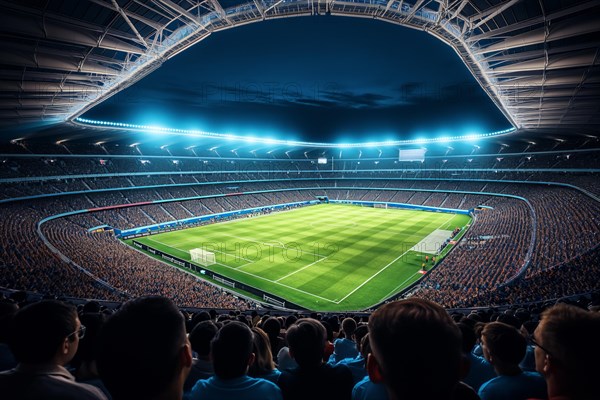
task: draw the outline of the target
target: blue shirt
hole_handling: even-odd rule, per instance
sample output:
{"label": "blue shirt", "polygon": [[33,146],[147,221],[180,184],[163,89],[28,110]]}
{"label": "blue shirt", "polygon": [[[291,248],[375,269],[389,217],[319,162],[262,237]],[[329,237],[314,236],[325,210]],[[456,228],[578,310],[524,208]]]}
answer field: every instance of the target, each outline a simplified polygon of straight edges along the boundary
{"label": "blue shirt", "polygon": [[346,358],[352,358],[356,357],[359,353],[355,342],[349,339],[343,338],[338,338],[333,342],[334,348],[334,353],[330,357],[328,362],[331,364],[334,364]]}
{"label": "blue shirt", "polygon": [[495,371],[492,365],[484,358],[471,353],[469,354],[470,366],[469,371],[467,375],[462,381],[472,387],[477,392],[481,386],[488,381],[496,377]]}
{"label": "blue shirt", "polygon": [[542,399],[547,398],[547,391],[546,382],[543,376],[536,372],[523,371],[519,374],[514,376],[502,375],[492,379],[482,385],[479,390],[478,394],[482,400],[523,400],[531,398],[537,398]]}
{"label": "blue shirt", "polygon": [[378,384],[374,383],[370,380],[369,376],[365,376],[362,380],[355,385],[352,392],[352,400],[388,400],[388,395],[385,386],[382,384]]}
{"label": "blue shirt", "polygon": [[282,400],[282,393],[278,386],[267,380],[259,378],[253,378],[246,375],[240,377],[231,379],[224,380],[214,376],[208,379],[200,380],[196,383],[189,394],[184,397],[188,400]]}
{"label": "blue shirt", "polygon": [[339,365],[345,365],[351,370],[353,377],[354,383],[357,383],[363,379],[367,374],[366,365],[366,361],[360,353],[357,357],[353,358],[346,358],[337,363]]}

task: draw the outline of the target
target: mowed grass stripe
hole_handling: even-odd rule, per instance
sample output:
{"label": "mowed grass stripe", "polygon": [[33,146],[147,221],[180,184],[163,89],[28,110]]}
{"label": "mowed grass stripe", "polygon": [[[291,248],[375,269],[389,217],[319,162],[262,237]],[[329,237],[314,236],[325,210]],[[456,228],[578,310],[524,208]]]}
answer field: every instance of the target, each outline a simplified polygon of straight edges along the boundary
{"label": "mowed grass stripe", "polygon": [[[410,252],[351,294],[358,287],[375,275],[385,266],[441,225],[450,225],[454,228],[455,218],[448,214],[406,210],[380,209],[328,204],[302,208],[279,213],[161,234],[153,237],[166,245],[178,249],[162,249],[172,254],[189,260],[189,250],[208,243],[217,244],[228,267],[215,265],[208,268],[230,277],[283,297],[309,308],[327,310],[353,310],[368,307],[379,301],[392,290],[400,291],[402,282],[409,284],[421,276],[414,276],[421,264],[421,257]],[[263,253],[239,254],[245,245],[247,250],[258,249]],[[256,243],[280,243],[269,252],[267,247]],[[337,301],[347,296],[340,304],[324,304],[325,299]],[[299,246],[302,252],[295,252],[295,246]],[[331,252],[334,245],[338,250]],[[155,243],[147,243],[158,248]]]}
{"label": "mowed grass stripe", "polygon": [[[332,298],[333,293],[343,293],[343,287],[356,288],[371,279],[371,278],[380,271],[373,271],[376,266],[382,267],[388,265],[391,267],[395,264],[402,265],[403,261],[398,259],[399,256],[408,254],[413,245],[417,243],[425,234],[415,237],[414,241],[408,242],[401,242],[399,247],[396,238],[386,234],[385,230],[378,232],[374,232],[368,233],[373,236],[379,238],[379,244],[368,251],[359,252],[350,247],[350,250],[357,255],[340,262],[335,271],[336,280],[331,287],[325,287],[322,292],[325,297]],[[309,284],[299,286],[306,290],[312,284],[317,286],[319,277],[312,277]],[[422,221],[409,225],[409,229],[415,229],[415,227],[422,226]],[[437,227],[426,224],[428,226],[427,233]],[[417,263],[413,263],[414,267],[418,268],[421,266]],[[298,286],[296,284],[289,282],[287,283],[293,286]]]}

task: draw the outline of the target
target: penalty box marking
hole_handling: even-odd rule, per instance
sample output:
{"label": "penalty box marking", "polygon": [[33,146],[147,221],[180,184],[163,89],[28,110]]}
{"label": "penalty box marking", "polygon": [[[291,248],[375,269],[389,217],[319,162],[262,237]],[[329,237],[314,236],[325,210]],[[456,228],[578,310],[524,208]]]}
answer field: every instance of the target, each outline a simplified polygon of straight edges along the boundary
{"label": "penalty box marking", "polygon": [[452,231],[436,229],[411,248],[410,250],[417,252],[431,254],[437,254],[440,247],[451,235]]}
{"label": "penalty box marking", "polygon": [[[232,267],[225,264],[215,263],[222,266],[254,277],[280,286],[302,293],[323,300],[333,303],[335,303],[335,301],[294,287],[278,282],[268,279],[263,277],[240,269],[242,267],[249,264],[244,264],[240,266],[236,267]],[[174,249],[181,251],[185,251],[184,250],[174,247],[153,239],[146,238],[156,243],[158,243],[168,247]]]}

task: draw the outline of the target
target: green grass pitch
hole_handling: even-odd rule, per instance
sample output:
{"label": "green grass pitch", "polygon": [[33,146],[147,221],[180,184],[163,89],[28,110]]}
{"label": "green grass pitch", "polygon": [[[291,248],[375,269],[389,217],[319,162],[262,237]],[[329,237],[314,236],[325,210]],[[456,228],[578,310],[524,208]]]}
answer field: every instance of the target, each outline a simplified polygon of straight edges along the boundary
{"label": "green grass pitch", "polygon": [[[308,309],[320,311],[347,311],[367,309],[407,287],[422,276],[419,272],[427,254],[431,258],[436,241],[423,248],[424,238],[436,239],[430,234],[444,230],[449,231],[469,224],[471,217],[464,215],[401,209],[385,209],[336,204],[322,204],[287,211],[148,236],[137,240],[171,255],[190,261],[189,249],[200,248],[214,252],[217,263],[207,268],[223,275],[281,297]],[[428,270],[432,266],[431,261],[427,264]],[[418,249],[412,248],[419,243]]]}

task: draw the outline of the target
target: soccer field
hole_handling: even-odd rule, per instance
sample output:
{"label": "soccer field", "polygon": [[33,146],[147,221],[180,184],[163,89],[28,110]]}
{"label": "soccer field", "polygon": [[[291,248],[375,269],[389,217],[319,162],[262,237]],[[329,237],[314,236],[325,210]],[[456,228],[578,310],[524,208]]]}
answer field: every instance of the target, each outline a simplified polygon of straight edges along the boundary
{"label": "soccer field", "polygon": [[308,309],[319,311],[342,311],[363,310],[375,305],[410,285],[422,276],[419,272],[426,256],[430,257],[427,269],[432,267],[431,258],[456,226],[461,228],[470,223],[471,217],[465,215],[398,209],[386,209],[336,204],[321,204],[287,211],[143,237],[136,240],[149,246],[185,260],[190,260],[189,249],[200,248],[215,253],[216,263],[206,268],[230,278],[283,298]]}

